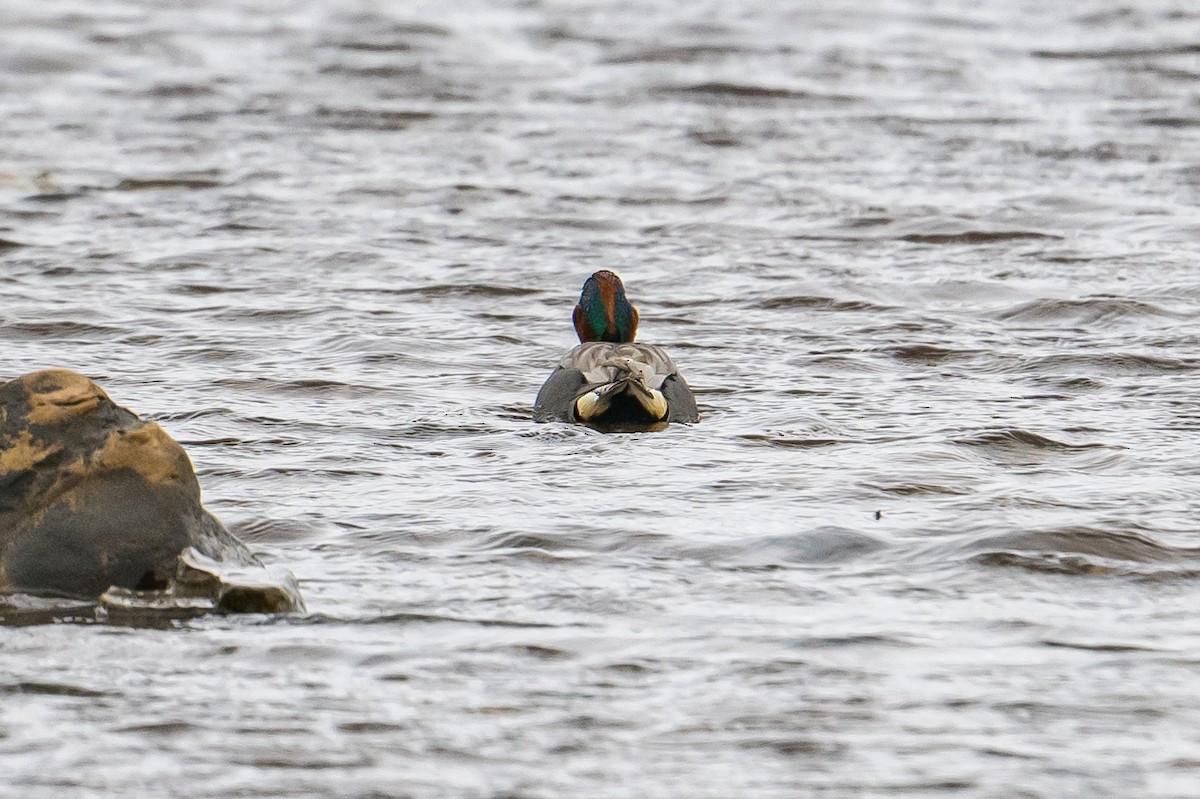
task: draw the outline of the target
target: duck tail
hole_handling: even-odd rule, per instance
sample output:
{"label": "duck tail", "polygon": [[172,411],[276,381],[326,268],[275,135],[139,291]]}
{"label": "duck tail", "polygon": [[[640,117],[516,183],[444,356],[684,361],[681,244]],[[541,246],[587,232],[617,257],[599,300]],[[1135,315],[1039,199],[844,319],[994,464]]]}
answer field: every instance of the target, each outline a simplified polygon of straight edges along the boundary
{"label": "duck tail", "polygon": [[649,387],[646,382],[646,376],[639,367],[643,365],[625,359],[619,366],[616,379],[610,382],[588,386],[577,397],[575,407],[578,418],[584,422],[601,416],[607,412],[618,397],[627,396],[632,398],[655,420],[666,419],[669,404],[660,390]]}

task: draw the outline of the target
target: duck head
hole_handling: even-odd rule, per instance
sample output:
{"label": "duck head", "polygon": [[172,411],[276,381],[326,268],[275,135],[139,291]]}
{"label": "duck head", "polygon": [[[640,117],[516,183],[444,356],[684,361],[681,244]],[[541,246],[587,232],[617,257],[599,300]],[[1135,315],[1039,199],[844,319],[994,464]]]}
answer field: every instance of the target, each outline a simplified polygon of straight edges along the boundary
{"label": "duck head", "polygon": [[634,342],[638,321],[638,310],[628,302],[621,279],[614,273],[606,269],[592,274],[584,284],[579,301],[573,312],[573,323],[581,343],[596,341],[619,343]]}

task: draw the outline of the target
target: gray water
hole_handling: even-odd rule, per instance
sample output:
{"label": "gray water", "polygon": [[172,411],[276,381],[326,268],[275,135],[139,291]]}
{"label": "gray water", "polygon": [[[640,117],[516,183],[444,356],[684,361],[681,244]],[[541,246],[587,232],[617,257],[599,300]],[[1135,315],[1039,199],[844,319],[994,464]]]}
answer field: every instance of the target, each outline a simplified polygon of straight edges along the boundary
{"label": "gray water", "polygon": [[[286,618],[213,616],[161,625],[102,623],[86,610],[47,625],[32,604],[0,627],[0,796],[7,797],[741,797],[1194,797],[1200,795],[1200,533],[1197,528],[1200,338],[1200,12],[1183,2],[745,2],[176,0],[5,0],[0,9],[0,322],[4,378],[54,365],[97,379],[117,402],[161,423],[193,456],[209,507],[260,554],[299,577],[309,613]],[[619,270],[642,314],[641,339],[667,346],[698,393],[703,422],[652,434],[612,435],[528,421],[535,391],[574,338],[568,316],[584,278],[599,267]]]}

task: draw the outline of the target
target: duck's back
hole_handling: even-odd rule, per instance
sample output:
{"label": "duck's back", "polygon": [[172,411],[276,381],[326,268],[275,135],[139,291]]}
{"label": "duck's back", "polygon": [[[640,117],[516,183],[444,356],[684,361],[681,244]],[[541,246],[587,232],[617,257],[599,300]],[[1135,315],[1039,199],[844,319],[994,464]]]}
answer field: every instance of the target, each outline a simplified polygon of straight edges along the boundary
{"label": "duck's back", "polygon": [[661,392],[667,403],[666,417],[658,421],[695,423],[699,417],[694,395],[672,360],[662,348],[655,345],[635,343],[588,342],[579,345],[566,354],[540,390],[535,401],[534,418],[538,421],[580,421],[575,403],[583,394],[628,380],[635,374],[646,388]]}

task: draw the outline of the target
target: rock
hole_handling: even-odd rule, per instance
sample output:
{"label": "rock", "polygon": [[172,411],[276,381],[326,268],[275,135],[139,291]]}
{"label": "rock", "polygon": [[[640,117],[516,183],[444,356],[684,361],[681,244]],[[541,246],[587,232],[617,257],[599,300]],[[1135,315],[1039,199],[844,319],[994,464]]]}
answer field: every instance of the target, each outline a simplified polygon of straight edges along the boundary
{"label": "rock", "polygon": [[[244,585],[225,582],[221,563],[237,564],[230,574],[267,573],[260,562],[202,506],[199,484],[187,454],[162,428],[114,404],[101,388],[86,378],[64,369],[34,372],[0,386],[0,592],[87,598],[116,595],[128,604],[131,597],[156,595],[149,605],[183,595],[194,605],[199,588],[205,587],[211,609],[275,612],[303,610],[303,603],[291,575],[251,578]],[[182,579],[197,572],[199,563],[211,580]]]}

